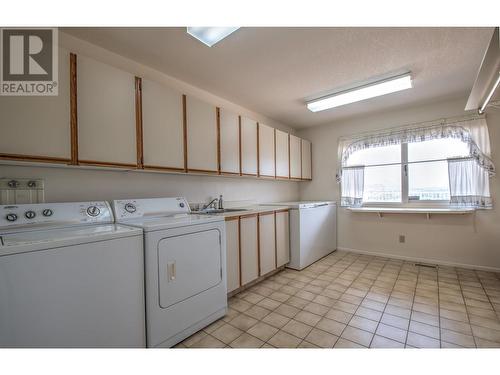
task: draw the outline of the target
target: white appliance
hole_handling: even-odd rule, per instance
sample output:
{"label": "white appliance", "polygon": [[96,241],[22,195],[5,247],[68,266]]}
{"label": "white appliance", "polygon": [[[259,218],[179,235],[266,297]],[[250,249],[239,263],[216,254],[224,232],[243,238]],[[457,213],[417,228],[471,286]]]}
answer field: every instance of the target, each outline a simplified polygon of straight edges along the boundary
{"label": "white appliance", "polygon": [[226,314],[227,308],[225,225],[224,218],[207,215],[191,215],[188,202],[183,198],[159,198],[153,199],[118,200],[112,202],[117,222],[139,227],[144,229],[147,347],[171,347]]}
{"label": "white appliance", "polygon": [[300,270],[310,265],[323,257],[336,250],[337,244],[336,209],[336,203],[329,201],[304,201],[300,202],[290,202],[270,203],[267,205],[286,206],[290,207],[290,261],[287,267]]}
{"label": "white appliance", "polygon": [[55,203],[0,206],[0,347],[145,347],[144,273],[142,230],[114,224],[111,208],[107,202],[87,202],[83,203]]}

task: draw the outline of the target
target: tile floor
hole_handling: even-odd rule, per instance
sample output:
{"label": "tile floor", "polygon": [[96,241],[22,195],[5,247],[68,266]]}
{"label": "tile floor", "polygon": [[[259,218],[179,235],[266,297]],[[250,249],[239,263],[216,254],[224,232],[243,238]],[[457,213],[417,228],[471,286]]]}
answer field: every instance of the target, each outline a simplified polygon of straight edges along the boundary
{"label": "tile floor", "polygon": [[337,251],[301,271],[285,270],[236,295],[229,300],[229,310],[226,316],[180,343],[177,347],[202,348],[271,348],[459,348],[485,348],[500,347],[500,274],[496,273],[449,267],[429,268],[398,260]]}

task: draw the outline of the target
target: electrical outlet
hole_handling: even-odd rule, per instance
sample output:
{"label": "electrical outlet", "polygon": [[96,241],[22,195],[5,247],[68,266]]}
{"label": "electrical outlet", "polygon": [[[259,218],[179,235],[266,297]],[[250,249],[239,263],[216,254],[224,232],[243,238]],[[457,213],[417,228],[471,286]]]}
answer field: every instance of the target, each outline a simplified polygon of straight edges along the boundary
{"label": "electrical outlet", "polygon": [[405,243],[405,235],[399,235],[399,243]]}

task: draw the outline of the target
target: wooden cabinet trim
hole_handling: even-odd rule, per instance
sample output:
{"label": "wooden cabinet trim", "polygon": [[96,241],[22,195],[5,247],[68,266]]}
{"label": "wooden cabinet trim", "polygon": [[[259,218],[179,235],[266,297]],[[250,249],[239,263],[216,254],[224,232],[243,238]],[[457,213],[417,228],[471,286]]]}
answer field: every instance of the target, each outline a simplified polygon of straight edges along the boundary
{"label": "wooden cabinet trim", "polygon": [[225,217],[225,221],[231,221],[238,220],[239,218],[239,216],[231,216],[229,217]]}
{"label": "wooden cabinet trim", "polygon": [[184,172],[187,172],[188,164],[188,152],[187,148],[188,144],[187,137],[187,120],[186,95],[184,94],[182,95],[183,125],[183,140],[184,162]]}
{"label": "wooden cabinet trim", "polygon": [[272,215],[274,214],[274,211],[270,211],[268,212],[262,212],[258,213],[259,216]]}
{"label": "wooden cabinet trim", "polygon": [[257,265],[258,275],[259,277],[262,276],[260,256],[261,249],[260,242],[260,215],[257,215]]}
{"label": "wooden cabinet trim", "polygon": [[220,108],[216,106],[216,117],[217,137],[217,168],[218,174],[221,174],[221,141],[220,120]]}
{"label": "wooden cabinet trim", "polygon": [[136,130],[137,164],[137,169],[143,169],[144,167],[143,138],[143,127],[142,104],[142,78],[135,76],[135,100],[136,124]]}
{"label": "wooden cabinet trim", "polygon": [[17,161],[34,162],[52,163],[61,164],[71,164],[71,159],[65,158],[51,157],[31,155],[18,154],[0,153],[0,159]]}
{"label": "wooden cabinet trim", "polygon": [[242,269],[241,258],[242,260],[241,253],[241,221],[239,216],[238,219],[238,224],[237,228],[238,232],[238,251],[239,275],[239,285],[241,288],[242,284]]}
{"label": "wooden cabinet trim", "polygon": [[254,217],[258,216],[258,213],[249,213],[251,214],[247,214],[239,215],[240,220],[242,218],[247,218]]}
{"label": "wooden cabinet trim", "polygon": [[259,129],[260,125],[258,121],[256,125],[257,137],[257,173],[257,177],[260,177],[260,140]]}
{"label": "wooden cabinet trim", "polygon": [[241,115],[239,115],[238,117],[238,121],[239,143],[239,174],[241,177],[242,173],[242,137],[241,132],[242,134],[241,127]]}
{"label": "wooden cabinet trim", "polygon": [[71,154],[70,165],[78,165],[78,121],[77,98],[77,55],[73,53],[70,53],[70,134]]}
{"label": "wooden cabinet trim", "polygon": [[273,211],[276,213],[280,213],[289,212],[289,209],[281,209]]}
{"label": "wooden cabinet trim", "polygon": [[137,169],[137,165],[135,164],[121,163],[112,162],[108,162],[89,160],[79,160],[79,165],[97,166],[110,167],[122,168]]}

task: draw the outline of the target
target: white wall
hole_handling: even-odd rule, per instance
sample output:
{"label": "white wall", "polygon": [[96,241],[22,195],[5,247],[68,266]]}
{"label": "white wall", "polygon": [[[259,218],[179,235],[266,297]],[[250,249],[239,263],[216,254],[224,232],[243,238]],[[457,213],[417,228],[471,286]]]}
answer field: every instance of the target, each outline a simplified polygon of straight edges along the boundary
{"label": "white wall", "polygon": [[[338,248],[348,249],[370,253],[408,258],[438,263],[500,269],[500,206],[497,198],[500,198],[500,177],[495,177],[490,180],[491,193],[495,205],[492,211],[477,211],[476,215],[458,216],[433,216],[429,221],[422,215],[388,215],[380,218],[375,214],[352,213],[342,208],[338,210]],[[328,199],[340,201],[339,187],[335,181],[335,172],[337,165],[337,146],[339,137],[365,131],[380,129],[417,122],[434,120],[439,118],[464,115],[465,97],[455,100],[345,120],[322,126],[300,131],[298,135],[313,142],[313,181],[302,183],[300,187],[300,199]],[[492,151],[492,158],[497,168],[500,168],[500,111],[491,109],[487,115]],[[406,243],[400,244],[398,240],[399,233],[406,235]]]}
{"label": "white wall", "polygon": [[[137,171],[132,172],[53,167],[8,165],[13,162],[4,162],[0,166],[0,177],[33,178],[44,178],[46,202],[66,201],[109,200],[123,198],[159,197],[172,196],[186,196],[190,202],[203,202],[222,193],[226,201],[235,201],[246,200],[260,202],[291,200],[297,200],[299,195],[298,182],[260,180],[249,178],[240,178],[162,174]],[[59,36],[60,45],[75,53],[87,56],[130,72],[139,76],[155,80],[175,88],[186,94],[196,96],[213,104],[265,123],[276,128],[294,133],[294,130],[262,115],[205,91],[126,58],[61,32]]]}
{"label": "white wall", "polygon": [[223,193],[225,201],[238,201],[249,200],[259,202],[273,202],[285,200],[298,200],[298,182],[263,180],[252,178],[243,178],[165,174],[133,171],[129,172],[125,171],[91,170],[76,168],[60,168],[13,166],[0,166],[0,177],[25,178],[43,178],[45,182],[45,194],[47,202],[69,201],[106,200],[126,198],[145,198],[179,196],[185,196],[189,202],[205,202],[209,199]]}

